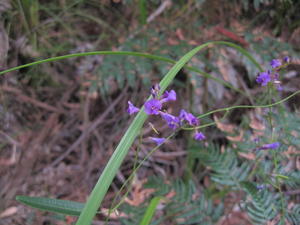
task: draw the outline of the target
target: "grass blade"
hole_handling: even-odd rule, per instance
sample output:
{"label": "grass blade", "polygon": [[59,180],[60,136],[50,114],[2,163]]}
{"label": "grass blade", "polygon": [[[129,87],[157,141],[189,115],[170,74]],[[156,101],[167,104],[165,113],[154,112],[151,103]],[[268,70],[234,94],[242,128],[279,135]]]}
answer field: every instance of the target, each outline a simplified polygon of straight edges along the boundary
{"label": "grass blade", "polygon": [[42,210],[68,215],[77,216],[79,216],[84,207],[85,204],[83,203],[65,200],[61,200],[49,198],[36,197],[22,196],[16,196],[16,200],[28,206]]}
{"label": "grass blade", "polygon": [[[60,56],[50,58],[41,60],[26,64],[0,71],[0,75],[17,70],[28,67],[36,65],[43,63],[51,62],[71,58],[84,56],[99,55],[114,55],[142,57],[174,64],[177,62],[165,57],[144,53],[139,52],[121,51],[92,51],[94,52],[77,53]],[[185,66],[185,68],[191,71],[198,73],[204,77],[211,79],[223,85],[244,95],[247,96],[244,92],[237,88],[236,88],[229,83],[223,80],[213,76],[205,72],[193,67],[189,66]],[[238,51],[245,56],[262,72],[263,70],[259,64],[246,50],[239,46],[230,42],[222,41],[213,41],[207,43],[222,45],[226,45],[236,49]]]}
{"label": "grass blade", "polygon": [[146,211],[140,223],[140,225],[149,225],[151,221],[156,210],[156,208],[160,201],[162,197],[158,196],[157,196],[153,198],[150,202],[149,206],[148,206]]}

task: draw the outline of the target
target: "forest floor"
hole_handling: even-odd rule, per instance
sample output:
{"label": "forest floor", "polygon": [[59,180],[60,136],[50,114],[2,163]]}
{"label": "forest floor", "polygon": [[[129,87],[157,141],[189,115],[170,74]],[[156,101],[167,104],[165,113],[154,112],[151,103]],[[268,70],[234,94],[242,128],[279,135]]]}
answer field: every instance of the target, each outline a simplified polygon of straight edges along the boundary
{"label": "forest floor", "polygon": [[[132,120],[126,112],[128,99],[141,106],[149,94],[151,85],[158,82],[169,68],[170,64],[154,62],[147,59],[132,57],[97,56],[78,57],[42,64],[7,73],[0,76],[0,224],[59,224],[72,224],[74,217],[62,217],[30,208],[15,201],[15,195],[40,196],[85,202],[112,153]],[[283,81],[283,90],[281,96],[285,97],[299,88],[300,62],[299,58],[300,34],[300,26],[292,24],[288,18],[275,20],[268,13],[272,10],[278,14],[277,10],[267,5],[262,5],[258,8],[245,9],[243,4],[236,3],[220,5],[223,1],[187,1],[183,3],[175,3],[171,1],[150,1],[145,12],[135,5],[137,1],[95,1],[91,0],[79,1],[33,1],[32,5],[22,5],[7,0],[0,3],[0,13],[3,19],[0,23],[0,71],[12,67],[55,56],[73,53],[102,50],[139,51],[164,56],[176,60],[197,45],[216,40],[229,41],[241,46],[251,52],[262,65],[266,66],[271,59],[290,55],[294,61],[287,70],[288,76]],[[231,89],[204,79],[200,80],[192,73],[187,70],[182,70],[171,87],[176,90],[179,97],[176,103],[169,105],[173,112],[178,112],[182,106],[188,107],[198,114],[213,109],[238,104],[252,104],[255,99],[243,96]],[[129,204],[136,206],[142,203],[150,193],[142,186],[151,175],[163,176],[166,180],[184,176],[185,172],[187,138],[185,134],[181,134],[154,153],[139,170],[133,183],[131,191],[125,201]],[[205,53],[191,61],[191,65],[197,66],[253,96],[264,91],[254,81],[258,72],[232,49],[216,47],[207,49]],[[136,157],[137,148],[131,149],[106,196],[101,215],[97,216],[95,224],[102,224],[112,201],[119,189],[131,173],[137,157],[143,159],[153,144],[149,141],[144,141],[139,147],[139,153]],[[251,224],[245,214],[236,212],[235,216],[219,224]],[[210,130],[209,139],[221,145],[227,141],[225,136]],[[238,127],[240,121],[236,116],[249,111],[237,111],[231,114],[227,122],[233,126]],[[168,133],[168,127],[158,121],[150,120],[162,135]],[[300,109],[300,96],[292,99],[286,107],[292,110]],[[147,123],[141,136],[153,136],[153,131]],[[227,201],[229,205],[234,198],[237,202],[240,197],[238,193]],[[120,224],[113,214],[110,224]],[[222,130],[222,124],[217,128]]]}

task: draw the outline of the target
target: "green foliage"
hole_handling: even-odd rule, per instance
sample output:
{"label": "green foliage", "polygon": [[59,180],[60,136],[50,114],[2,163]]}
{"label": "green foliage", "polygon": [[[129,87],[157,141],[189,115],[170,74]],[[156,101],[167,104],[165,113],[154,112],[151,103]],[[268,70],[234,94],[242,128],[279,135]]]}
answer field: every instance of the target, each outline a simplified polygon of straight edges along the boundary
{"label": "green foliage", "polygon": [[[270,221],[280,220],[277,224],[286,224],[286,220],[293,224],[299,224],[299,216],[298,205],[288,210],[288,203],[292,200],[292,196],[287,196],[282,192],[283,188],[289,193],[293,193],[293,190],[298,190],[300,186],[300,175],[299,170],[291,170],[291,157],[299,156],[299,152],[290,149],[298,149],[300,119],[293,113],[285,111],[280,107],[270,110],[266,110],[260,122],[266,125],[264,133],[259,139],[259,143],[254,142],[249,124],[250,122],[245,115],[240,128],[244,130],[243,141],[225,144],[226,147],[221,149],[218,145],[214,144],[204,145],[192,145],[189,149],[189,161],[193,161],[191,168],[198,168],[193,172],[199,174],[203,169],[203,165],[209,172],[210,179],[218,184],[217,188],[220,192],[225,194],[233,190],[238,191],[244,190],[245,194],[246,204],[242,204],[242,209],[248,213],[254,224],[265,224]],[[281,147],[275,150],[260,151],[254,150],[260,145],[276,141],[281,143]],[[255,158],[253,161],[240,157],[239,152],[246,154],[254,154]],[[216,188],[213,183],[206,191],[210,192]],[[270,118],[271,116],[272,125],[268,124]],[[289,148],[290,152],[287,152]]]}
{"label": "green foliage", "polygon": [[249,162],[240,160],[232,149],[228,148],[223,153],[218,146],[214,145],[210,145],[205,147],[200,147],[195,146],[190,148],[190,153],[194,159],[196,159],[206,167],[210,168],[211,172],[211,179],[216,182],[220,184],[233,186],[246,179],[249,174],[250,170],[250,166]]}
{"label": "green foliage", "polygon": [[285,222],[286,220],[295,225],[300,223],[300,205],[294,205],[292,209],[287,210],[286,207],[283,211],[280,205],[281,199],[280,201],[279,195],[274,194],[267,190],[266,189],[262,190],[258,190],[255,184],[251,182],[242,182],[241,185],[251,198],[247,201],[245,206],[246,210],[253,221],[257,224],[265,224],[269,221],[276,217],[280,213],[284,215],[277,224],[286,224]]}
{"label": "green foliage", "polygon": [[297,190],[300,186],[300,171],[292,171],[290,172],[283,172],[281,173],[289,178],[283,183],[286,185],[295,190]]}
{"label": "green foliage", "polygon": [[278,196],[274,196],[273,194],[266,190],[258,190],[255,184],[254,184],[250,182],[242,182],[241,185],[249,195],[251,197],[250,201],[246,203],[246,209],[249,215],[253,221],[257,224],[266,224],[266,222],[274,218],[278,213],[277,207],[276,205],[276,201],[278,201]]}
{"label": "green foliage", "polygon": [[292,209],[285,215],[287,220],[292,224],[300,224],[300,204],[295,204],[297,205],[294,205]]}
{"label": "green foliage", "polygon": [[74,202],[75,201],[61,200],[49,198],[39,197],[20,196],[16,196],[16,200],[31,207],[51,212],[63,214],[68,215],[79,216],[84,206],[84,203]]}
{"label": "green foliage", "polygon": [[163,197],[157,196],[153,198],[152,198],[150,202],[142,219],[140,223],[140,225],[146,225],[150,224],[151,221],[153,217],[156,210],[156,206],[157,207],[159,203],[162,198]]}
{"label": "green foliage", "polygon": [[[224,207],[222,203],[217,205],[213,203],[213,201],[200,194],[192,180],[185,182],[179,179],[172,182],[166,183],[164,179],[160,177],[151,177],[144,187],[147,188],[151,188],[155,189],[154,196],[166,195],[169,193],[174,193],[173,197],[166,199],[162,209],[164,216],[158,217],[159,218],[154,217],[151,224],[154,225],[159,224],[163,224],[167,221],[174,225],[185,224],[201,224],[212,225],[216,223],[223,214]],[[122,218],[122,224],[131,225],[137,224],[146,209],[141,206],[135,207],[127,204],[123,204],[120,209],[124,212],[129,214],[130,218]],[[147,203],[143,203],[143,205],[147,205]]]}
{"label": "green foliage", "polygon": [[235,2],[239,2],[244,10],[252,15],[256,15],[253,21],[260,21],[267,20],[271,22],[274,27],[274,34],[278,34],[285,28],[292,29],[296,27],[299,20],[298,14],[300,7],[299,1],[295,0],[245,0],[241,1],[239,0]]}

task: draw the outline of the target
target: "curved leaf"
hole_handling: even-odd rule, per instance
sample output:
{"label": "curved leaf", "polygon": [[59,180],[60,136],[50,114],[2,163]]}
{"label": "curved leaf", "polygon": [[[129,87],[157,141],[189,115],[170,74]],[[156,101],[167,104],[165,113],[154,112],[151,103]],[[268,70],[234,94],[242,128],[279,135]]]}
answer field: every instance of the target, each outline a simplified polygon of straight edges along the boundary
{"label": "curved leaf", "polygon": [[140,225],[146,225],[150,224],[151,221],[156,210],[156,208],[160,201],[162,197],[158,196],[157,196],[153,198],[150,202],[149,206],[148,206],[146,211],[140,223]]}
{"label": "curved leaf", "polygon": [[20,196],[16,196],[16,200],[28,206],[42,210],[58,213],[64,214],[66,215],[79,216],[84,207],[85,204],[83,203],[73,201],[63,200],[54,199],[50,198],[38,197]]}

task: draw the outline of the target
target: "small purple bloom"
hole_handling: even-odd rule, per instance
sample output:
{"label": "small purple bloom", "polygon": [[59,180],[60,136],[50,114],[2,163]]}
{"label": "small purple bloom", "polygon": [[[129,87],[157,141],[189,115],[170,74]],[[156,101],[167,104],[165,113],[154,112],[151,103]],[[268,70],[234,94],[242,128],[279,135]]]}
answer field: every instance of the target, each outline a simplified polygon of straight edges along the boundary
{"label": "small purple bloom", "polygon": [[206,139],[205,135],[201,132],[196,131],[194,135],[194,139],[198,141],[202,141],[202,140]]}
{"label": "small purple bloom", "polygon": [[160,88],[159,84],[156,84],[152,86],[151,90],[151,94],[153,98],[157,98],[160,90]]}
{"label": "small purple bloom", "polygon": [[278,91],[282,91],[283,89],[281,85],[281,82],[279,80],[275,80],[274,83]]}
{"label": "small purple bloom", "polygon": [[179,118],[182,120],[184,120],[188,122],[189,124],[189,125],[193,126],[197,126],[199,125],[199,121],[198,118],[193,115],[194,114],[189,113],[182,109],[180,112]]}
{"label": "small purple bloom", "polygon": [[150,139],[156,143],[158,145],[160,145],[164,143],[166,139],[164,138],[160,138],[150,137]]}
{"label": "small purple bloom", "polygon": [[260,86],[266,86],[271,80],[270,71],[265,72],[259,73],[258,77],[256,78],[256,82],[260,84],[262,85]]}
{"label": "small purple bloom", "polygon": [[287,56],[286,55],[283,59],[284,63],[290,63],[290,58]]}
{"label": "small purple bloom", "polygon": [[135,113],[139,112],[139,109],[133,105],[129,100],[128,103],[128,107],[127,111],[129,114],[130,115],[134,114]]}
{"label": "small purple bloom", "polygon": [[153,99],[146,101],[144,105],[145,109],[145,112],[149,115],[158,115],[159,113],[159,109],[160,111],[162,107],[162,103],[158,100],[156,99]]}
{"label": "small purple bloom", "polygon": [[258,190],[262,190],[266,188],[266,185],[262,184],[258,184],[257,186],[256,184],[256,187]]}
{"label": "small purple bloom", "polygon": [[266,144],[258,148],[258,150],[262,150],[275,149],[279,148],[280,144],[279,142],[273,142],[275,143]]}
{"label": "small purple bloom", "polygon": [[274,69],[281,66],[282,65],[279,59],[275,59],[271,60],[270,64],[273,69]]}
{"label": "small purple bloom", "polygon": [[181,109],[179,116],[179,117],[181,120],[185,120],[187,113],[184,109]]}
{"label": "small purple bloom", "polygon": [[256,143],[256,144],[261,140],[259,139],[261,138],[257,137],[253,139],[254,143]]}
{"label": "small purple bloom", "polygon": [[161,101],[162,103],[170,101],[176,101],[176,92],[173,90],[169,91],[171,92],[165,91],[165,93],[163,95],[163,99]]}
{"label": "small purple bloom", "polygon": [[180,123],[180,122],[179,118],[167,113],[161,112],[160,113],[160,114],[162,117],[167,123],[170,128],[174,130],[179,127]]}

